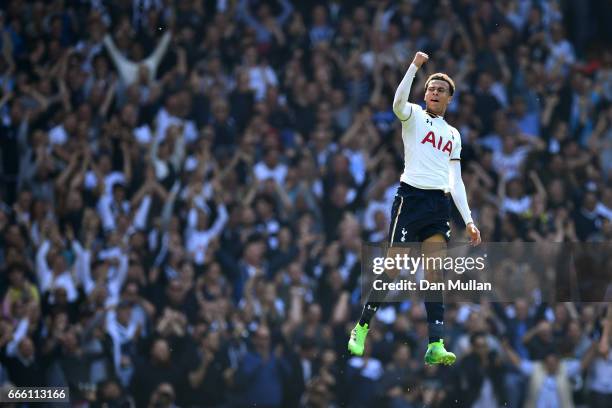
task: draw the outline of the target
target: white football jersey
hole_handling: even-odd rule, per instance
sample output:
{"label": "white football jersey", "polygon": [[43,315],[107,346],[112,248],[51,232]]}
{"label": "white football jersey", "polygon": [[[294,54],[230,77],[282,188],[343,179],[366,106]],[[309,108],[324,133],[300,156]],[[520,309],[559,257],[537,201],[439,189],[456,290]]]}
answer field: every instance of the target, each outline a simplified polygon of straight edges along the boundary
{"label": "white football jersey", "polygon": [[450,159],[460,159],[461,147],[461,139],[458,130],[447,123],[442,117],[430,115],[418,105],[410,103],[411,109],[410,117],[402,122],[402,136],[404,147],[404,170],[400,178],[402,182],[421,189],[450,191],[449,181]]}

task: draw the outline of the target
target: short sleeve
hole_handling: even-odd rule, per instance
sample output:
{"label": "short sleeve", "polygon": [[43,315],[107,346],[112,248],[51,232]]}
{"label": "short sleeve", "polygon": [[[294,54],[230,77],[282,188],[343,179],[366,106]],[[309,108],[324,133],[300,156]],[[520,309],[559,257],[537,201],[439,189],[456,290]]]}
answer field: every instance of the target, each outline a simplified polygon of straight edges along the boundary
{"label": "short sleeve", "polygon": [[450,159],[453,160],[460,160],[461,158],[461,149],[462,151],[461,138],[459,132],[455,129],[454,128],[451,132],[452,137],[454,138],[453,143],[453,148],[452,150]]}

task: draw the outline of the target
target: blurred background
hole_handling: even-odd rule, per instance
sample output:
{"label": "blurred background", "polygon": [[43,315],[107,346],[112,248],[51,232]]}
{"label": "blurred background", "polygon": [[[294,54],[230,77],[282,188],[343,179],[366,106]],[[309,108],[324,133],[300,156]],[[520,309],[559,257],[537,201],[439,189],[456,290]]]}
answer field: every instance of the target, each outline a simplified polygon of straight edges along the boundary
{"label": "blurred background", "polygon": [[[460,357],[455,367],[425,367],[422,361],[428,337],[423,305],[409,302],[391,304],[377,314],[363,359],[346,355],[347,336],[360,312],[360,248],[362,241],[384,241],[403,163],[400,123],[390,110],[394,91],[418,49],[431,55],[414,82],[411,101],[422,102],[424,79],[431,73],[444,70],[458,85],[445,119],[462,133],[462,167],[472,212],[485,241],[603,242],[612,238],[612,3],[605,0],[308,1],[156,0],[4,0],[0,9],[0,294],[0,382],[5,386],[67,385],[75,407],[446,407],[612,407],[612,313],[608,304],[552,303],[533,292],[510,304],[447,304],[446,344]],[[453,240],[466,242],[459,214],[454,211]],[[610,276],[610,262],[592,267]],[[509,273],[520,273],[520,265],[509,265]]]}

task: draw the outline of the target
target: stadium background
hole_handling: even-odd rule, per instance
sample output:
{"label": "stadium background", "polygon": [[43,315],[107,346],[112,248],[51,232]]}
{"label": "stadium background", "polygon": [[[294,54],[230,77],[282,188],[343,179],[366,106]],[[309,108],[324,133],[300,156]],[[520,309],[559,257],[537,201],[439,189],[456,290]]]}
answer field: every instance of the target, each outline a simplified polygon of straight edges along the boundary
{"label": "stadium background", "polygon": [[[608,1],[507,0],[316,2],[297,1],[107,0],[3,1],[0,16],[0,157],[1,384],[69,386],[74,406],[196,406],[319,407],[342,406],[474,406],[609,407],[612,403],[612,357],[607,336],[606,304],[545,303],[533,292],[511,304],[456,304],[447,306],[447,343],[461,358],[451,369],[422,366],[427,327],[422,305],[398,303],[378,313],[364,358],[350,358],[345,351],[349,331],[360,310],[360,242],[384,240],[402,163],[401,129],[390,108],[394,91],[416,51],[426,51],[431,58],[416,77],[411,100],[420,102],[426,74],[442,70],[453,76],[458,88],[446,117],[463,135],[462,168],[473,214],[485,241],[609,241],[612,237],[612,4]],[[524,368],[529,360],[554,365],[564,358],[553,381]],[[459,216],[455,213],[454,240],[465,240]],[[569,370],[570,360],[586,358],[584,370]]]}

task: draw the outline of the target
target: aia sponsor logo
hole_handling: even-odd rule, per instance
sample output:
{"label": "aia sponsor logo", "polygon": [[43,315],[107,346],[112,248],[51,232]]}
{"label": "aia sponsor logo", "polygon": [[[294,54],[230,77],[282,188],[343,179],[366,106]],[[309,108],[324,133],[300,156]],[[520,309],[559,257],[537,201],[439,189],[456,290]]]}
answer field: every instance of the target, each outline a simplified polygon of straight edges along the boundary
{"label": "aia sponsor logo", "polygon": [[443,140],[441,136],[437,137],[433,131],[429,131],[423,139],[422,138],[421,144],[430,144],[435,149],[439,150],[444,153],[446,152],[450,157],[452,150],[453,146],[452,141],[448,140],[443,146]]}

